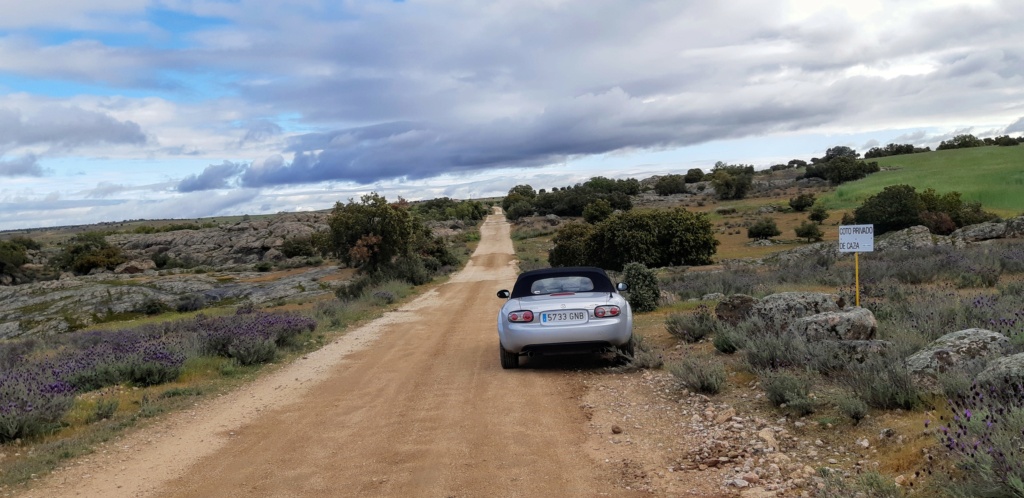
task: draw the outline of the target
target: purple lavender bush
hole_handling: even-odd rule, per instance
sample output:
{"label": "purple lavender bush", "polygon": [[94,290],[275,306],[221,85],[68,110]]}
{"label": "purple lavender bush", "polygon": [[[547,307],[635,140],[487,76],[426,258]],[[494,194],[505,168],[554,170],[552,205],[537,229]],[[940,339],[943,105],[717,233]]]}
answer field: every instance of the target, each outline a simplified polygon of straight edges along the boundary
{"label": "purple lavender bush", "polygon": [[76,394],[118,384],[149,386],[169,382],[178,378],[187,359],[203,355],[218,355],[237,359],[240,364],[247,365],[273,361],[279,347],[292,346],[301,333],[315,330],[316,321],[296,314],[273,314],[252,311],[232,316],[209,318],[200,315],[193,319],[112,331],[89,331],[56,336],[43,345],[36,341],[14,341],[0,345],[0,442],[42,434],[59,427],[60,421],[72,405]]}
{"label": "purple lavender bush", "polygon": [[963,472],[964,481],[956,483],[957,491],[966,496],[1024,496],[1024,384],[1008,380],[985,385],[974,384],[969,391],[951,397],[948,401],[953,417],[948,424],[939,427],[939,435],[944,446],[952,455],[957,465]]}

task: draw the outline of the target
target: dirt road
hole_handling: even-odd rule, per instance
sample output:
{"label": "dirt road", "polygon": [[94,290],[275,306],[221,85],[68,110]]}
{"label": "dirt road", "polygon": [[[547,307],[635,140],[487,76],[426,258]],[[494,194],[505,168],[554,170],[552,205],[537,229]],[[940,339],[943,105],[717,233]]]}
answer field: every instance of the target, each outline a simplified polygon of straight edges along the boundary
{"label": "dirt road", "polygon": [[494,318],[502,302],[494,296],[497,289],[510,287],[516,275],[508,225],[501,216],[490,216],[482,226],[481,242],[469,265],[450,281],[407,305],[239,391],[216,399],[131,435],[93,457],[93,465],[72,465],[56,472],[25,496],[249,496],[598,496],[621,493],[586,452],[586,421],[580,407],[581,386],[568,371],[557,369],[502,370],[499,365]]}

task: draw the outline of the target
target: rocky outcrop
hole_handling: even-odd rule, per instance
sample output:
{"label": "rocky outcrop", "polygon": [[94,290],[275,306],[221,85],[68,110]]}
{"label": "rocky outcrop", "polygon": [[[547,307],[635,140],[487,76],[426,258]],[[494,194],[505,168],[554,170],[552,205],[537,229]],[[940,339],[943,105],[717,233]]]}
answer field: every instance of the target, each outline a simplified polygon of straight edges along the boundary
{"label": "rocky outcrop", "polygon": [[747,319],[751,316],[756,299],[751,296],[743,294],[734,294],[721,300],[717,305],[715,309],[716,318],[733,326]]}
{"label": "rocky outcrop", "polygon": [[173,308],[185,298],[196,297],[210,303],[226,299],[247,300],[257,304],[269,303],[277,300],[302,301],[330,294],[346,280],[329,279],[340,271],[335,265],[299,269],[272,274],[254,272],[228,273],[148,272],[140,274],[104,273],[92,276],[81,276],[0,288],[0,339],[24,336],[58,334],[95,323],[119,314],[139,311],[148,300],[155,300]]}
{"label": "rocky outcrop", "polygon": [[318,231],[327,229],[328,213],[310,212],[306,213],[286,213],[265,219],[239,222],[235,224],[195,230],[181,230],[151,234],[119,234],[107,236],[107,241],[118,246],[132,259],[150,259],[160,254],[191,266],[200,265],[214,267],[251,264],[262,261],[284,259],[280,251],[286,240],[298,237],[307,237]]}
{"label": "rocky outcrop", "polygon": [[959,229],[950,234],[951,239],[967,242],[976,242],[1000,238],[1003,238],[1006,232],[1006,223],[987,222],[968,226]]}
{"label": "rocky outcrop", "polygon": [[951,245],[949,237],[931,234],[927,228],[923,226],[916,226],[902,230],[885,234],[876,238],[874,248],[876,251],[899,250],[906,250],[931,247],[938,245]]}
{"label": "rocky outcrop", "polygon": [[952,371],[975,371],[989,361],[1002,355],[1010,343],[1006,335],[983,329],[973,328],[946,334],[906,359],[908,369],[919,383],[927,385],[941,374]]}
{"label": "rocky outcrop", "polygon": [[855,307],[840,311],[831,311],[803,317],[796,318],[789,327],[790,332],[811,341],[829,340],[854,341],[868,341],[874,339],[877,331],[877,322],[872,312],[864,308]]}
{"label": "rocky outcrop", "polygon": [[838,296],[831,294],[807,292],[784,292],[767,296],[759,300],[752,306],[751,315],[760,319],[769,328],[780,332],[785,330],[798,319],[804,317],[821,313],[839,311]]}
{"label": "rocky outcrop", "polygon": [[136,274],[143,273],[147,271],[151,271],[157,268],[156,263],[150,259],[144,260],[135,260],[127,262],[117,266],[114,270],[114,274]]}

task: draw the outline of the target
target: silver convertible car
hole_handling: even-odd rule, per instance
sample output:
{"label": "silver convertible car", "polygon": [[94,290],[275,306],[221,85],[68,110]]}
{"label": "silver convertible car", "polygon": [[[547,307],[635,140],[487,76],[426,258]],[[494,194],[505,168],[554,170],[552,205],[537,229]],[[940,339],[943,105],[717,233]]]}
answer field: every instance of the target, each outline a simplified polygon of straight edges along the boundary
{"label": "silver convertible car", "polygon": [[632,339],[633,321],[631,309],[627,301],[618,291],[628,290],[625,283],[614,286],[604,270],[592,267],[571,267],[534,270],[520,274],[511,292],[503,289],[497,293],[498,298],[507,299],[497,318],[501,366],[506,369],[518,368],[520,355],[592,353],[614,350],[633,356]]}

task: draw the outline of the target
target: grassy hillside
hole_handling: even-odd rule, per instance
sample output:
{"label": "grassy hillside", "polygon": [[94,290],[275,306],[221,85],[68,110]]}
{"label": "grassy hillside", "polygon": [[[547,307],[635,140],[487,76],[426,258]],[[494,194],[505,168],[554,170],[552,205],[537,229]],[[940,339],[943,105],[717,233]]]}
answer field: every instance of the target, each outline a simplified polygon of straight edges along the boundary
{"label": "grassy hillside", "polygon": [[851,210],[861,205],[866,198],[891,185],[906,184],[916,187],[920,191],[930,187],[941,193],[956,191],[962,193],[965,200],[981,202],[984,208],[1004,216],[1024,214],[1024,146],[1012,147],[989,146],[976,148],[947,150],[907,155],[894,156],[877,159],[883,170],[862,180],[841,185],[834,193],[821,197],[830,210]]}

